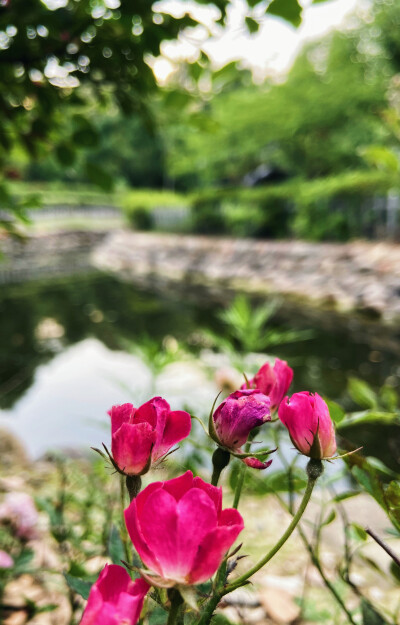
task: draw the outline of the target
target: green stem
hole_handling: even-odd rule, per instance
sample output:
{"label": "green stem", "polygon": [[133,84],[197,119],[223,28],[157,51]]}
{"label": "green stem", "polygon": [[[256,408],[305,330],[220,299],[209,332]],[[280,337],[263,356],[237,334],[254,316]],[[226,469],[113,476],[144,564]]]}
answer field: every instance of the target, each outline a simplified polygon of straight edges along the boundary
{"label": "green stem", "polygon": [[239,504],[242,489],[244,482],[246,470],[247,467],[245,463],[242,462],[241,464],[239,477],[236,485],[233,506],[233,508],[237,509]]}
{"label": "green stem", "polygon": [[171,605],[168,618],[167,625],[175,625],[183,600],[178,590],[173,588],[168,591],[168,596],[170,600]]}
{"label": "green stem", "polygon": [[308,474],[308,481],[305,493],[298,509],[287,529],[280,539],[268,553],[257,563],[250,569],[225,588],[221,594],[224,595],[229,593],[243,585],[250,577],[268,563],[273,557],[282,547],[291,535],[298,524],[306,508],[309,501],[318,476],[318,470],[315,469],[319,466],[319,475],[321,474],[323,469],[321,461],[310,460],[307,470]]}
{"label": "green stem", "polygon": [[[243,487],[245,476],[247,466],[243,461],[242,463],[238,480],[235,491],[233,506],[233,508],[237,509],[239,504],[241,493]],[[244,451],[246,453],[250,452],[251,442],[259,428],[257,428],[256,431],[251,432],[249,436],[249,441],[246,443]]]}
{"label": "green stem", "polygon": [[[300,524],[298,526],[298,532],[310,556],[310,558],[313,564],[317,569],[325,585],[347,617],[349,622],[352,625],[356,625],[350,612],[333,585],[326,576],[318,557],[314,552]],[[283,500],[276,492],[277,498],[282,507],[293,515],[291,508]]]}
{"label": "green stem", "polygon": [[[222,597],[243,585],[249,578],[266,564],[281,548],[291,535],[298,524],[306,508],[311,496],[313,489],[318,478],[323,473],[323,467],[321,461],[311,459],[307,465],[308,481],[307,486],[297,513],[294,516],[286,531],[276,545],[253,567],[232,583],[224,588],[217,588],[213,595],[205,607],[197,625],[209,625],[214,612]],[[216,578],[219,579],[219,573]]]}
{"label": "green stem", "polygon": [[330,592],[347,617],[349,622],[353,625],[357,625],[354,620],[350,612],[337,591],[334,586],[329,580],[326,576],[318,557],[313,551],[311,546],[308,541],[301,527],[299,525],[298,530],[303,542],[309,553],[312,562],[317,569],[326,587]]}
{"label": "green stem", "polygon": [[120,474],[120,501],[122,521],[122,527],[121,536],[122,542],[124,547],[125,555],[127,562],[130,562],[131,556],[129,548],[128,535],[125,523],[124,511],[125,507],[125,483],[124,476]]}

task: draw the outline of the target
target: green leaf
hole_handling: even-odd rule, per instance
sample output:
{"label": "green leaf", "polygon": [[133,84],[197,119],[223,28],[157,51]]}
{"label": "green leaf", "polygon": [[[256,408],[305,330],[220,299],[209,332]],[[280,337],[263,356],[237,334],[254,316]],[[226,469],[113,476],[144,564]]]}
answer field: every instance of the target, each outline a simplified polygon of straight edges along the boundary
{"label": "green leaf", "polygon": [[300,25],[302,17],[302,8],[299,4],[297,0],[273,0],[267,8],[266,12],[276,16],[280,17],[294,25],[296,28]]}
{"label": "green leaf", "polygon": [[321,523],[321,527],[326,526],[333,522],[335,520],[336,516],[336,511],[334,510],[332,510],[325,520]]}
{"label": "green leaf", "polygon": [[385,493],[386,499],[391,507],[395,508],[400,507],[400,482],[396,481],[391,481]]}
{"label": "green leaf", "polygon": [[361,608],[363,623],[363,625],[389,625],[388,622],[381,613],[380,613],[373,607],[371,603],[364,598],[362,598],[361,603]]}
{"label": "green leaf", "polygon": [[325,402],[327,403],[330,415],[335,424],[339,423],[345,418],[346,414],[344,410],[342,409],[340,405],[333,401],[325,398]]}
{"label": "green leaf", "polygon": [[366,541],[368,536],[364,528],[360,525],[354,522],[350,524],[353,531],[354,530],[355,535],[359,540]]}
{"label": "green leaf", "polygon": [[186,603],[196,612],[200,611],[197,604],[197,595],[196,590],[192,587],[183,585],[179,585],[178,588],[179,592]]}
{"label": "green leaf", "polygon": [[398,395],[395,389],[389,385],[385,385],[380,389],[379,396],[380,401],[384,408],[385,408],[391,412],[395,411],[398,405],[398,399],[399,401]]}
{"label": "green leaf", "polygon": [[26,572],[29,568],[28,564],[29,566],[34,556],[34,552],[30,549],[24,549],[20,554],[14,561],[14,574]]}
{"label": "green leaf", "polygon": [[88,598],[92,584],[88,581],[81,578],[75,577],[67,573],[64,573],[64,576],[69,588],[81,596],[85,599],[89,599]]}
{"label": "green leaf", "polygon": [[374,411],[364,411],[362,412],[354,413],[338,424],[337,427],[339,430],[356,425],[364,423],[369,423],[390,424],[396,423],[399,419],[398,415],[395,413],[384,412]]}
{"label": "green leaf", "polygon": [[252,34],[259,31],[259,24],[257,21],[250,17],[246,17],[245,20],[245,22],[249,32]]}
{"label": "green leaf", "polygon": [[116,526],[112,524],[110,532],[107,546],[108,552],[114,564],[120,565],[122,560],[126,559],[124,547],[118,530]]}
{"label": "green leaf", "polygon": [[338,503],[349,498],[350,498],[360,494],[359,493],[358,491],[346,491],[348,492],[341,493],[335,496],[333,499],[334,502]]}
{"label": "green leaf", "polygon": [[355,465],[352,469],[352,473],[353,475],[366,492],[373,496],[381,506],[385,509],[387,509],[384,502],[382,486],[374,470],[369,471],[361,468]]}
{"label": "green leaf", "polygon": [[354,402],[364,408],[376,408],[378,404],[377,399],[376,393],[372,390],[366,382],[357,378],[349,378],[348,389],[350,395]]}
{"label": "green leaf", "polygon": [[390,564],[390,572],[398,583],[400,583],[400,567],[392,560]]}

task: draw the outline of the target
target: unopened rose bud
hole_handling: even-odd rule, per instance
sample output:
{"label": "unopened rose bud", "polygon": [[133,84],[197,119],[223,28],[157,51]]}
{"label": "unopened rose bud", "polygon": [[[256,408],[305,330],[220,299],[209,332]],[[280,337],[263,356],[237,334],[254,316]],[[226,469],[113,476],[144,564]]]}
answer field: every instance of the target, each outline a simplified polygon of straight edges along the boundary
{"label": "unopened rose bud", "polygon": [[311,458],[318,459],[324,459],[331,458],[336,452],[336,444],[334,426],[330,416],[328,407],[325,401],[317,394],[312,394],[308,392],[300,392],[294,394],[290,399],[287,396],[280,405],[278,416],[281,421],[287,428],[291,439],[296,448],[303,454]]}
{"label": "unopened rose bud", "polygon": [[[246,443],[250,433],[253,429],[262,425],[266,422],[271,420],[270,411],[270,398],[256,390],[247,389],[237,391],[228,396],[219,406],[215,411],[213,415],[213,423],[215,439],[218,444],[236,454],[242,454],[241,446]],[[270,465],[272,461],[262,462],[256,458],[242,458],[244,462],[253,468],[263,469]]]}

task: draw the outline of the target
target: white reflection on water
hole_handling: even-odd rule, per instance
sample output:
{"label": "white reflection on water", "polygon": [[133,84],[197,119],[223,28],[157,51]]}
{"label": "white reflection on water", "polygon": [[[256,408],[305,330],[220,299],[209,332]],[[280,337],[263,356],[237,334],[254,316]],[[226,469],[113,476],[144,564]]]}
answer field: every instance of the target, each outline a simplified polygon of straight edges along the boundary
{"label": "white reflection on water", "polygon": [[33,384],[11,410],[0,412],[0,425],[5,426],[20,438],[32,458],[37,458],[50,449],[75,449],[88,450],[90,446],[101,446],[102,442],[109,443],[109,436],[107,410],[113,405],[130,401],[137,406],[158,394],[169,401],[173,409],[180,409],[189,403],[190,409],[197,413],[207,413],[217,392],[216,387],[205,375],[201,368],[194,362],[174,363],[165,369],[154,384],[150,370],[137,356],[117,351],[111,351],[96,339],[90,338],[73,345],[36,370]]}

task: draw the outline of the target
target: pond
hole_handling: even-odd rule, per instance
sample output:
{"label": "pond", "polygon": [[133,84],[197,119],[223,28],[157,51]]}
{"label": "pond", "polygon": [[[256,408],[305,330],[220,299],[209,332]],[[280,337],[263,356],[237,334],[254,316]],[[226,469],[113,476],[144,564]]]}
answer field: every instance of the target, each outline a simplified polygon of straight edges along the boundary
{"label": "pond", "polygon": [[[128,401],[138,404],[155,394],[162,394],[176,408],[187,405],[201,415],[207,414],[217,391],[215,379],[196,364],[196,359],[181,359],[162,370],[157,353],[159,346],[167,343],[177,349],[177,341],[190,353],[212,366],[225,366],[225,361],[212,356],[205,348],[200,330],[211,330],[221,336],[226,335],[226,328],[217,315],[230,297],[213,297],[206,291],[187,292],[173,289],[144,289],[96,272],[83,275],[2,287],[0,295],[0,421],[21,437],[31,455],[37,458],[49,448],[75,449],[99,444],[107,437],[105,412],[113,404]],[[310,340],[274,347],[273,355],[287,359],[295,370],[293,390],[309,389],[346,402],[346,379],[353,374],[377,387],[387,382],[396,387],[400,380],[399,352],[400,338],[398,333],[358,319],[343,319],[323,313],[300,310],[283,300],[271,321],[273,328],[313,330]],[[158,367],[160,372],[155,379],[153,373]]]}

